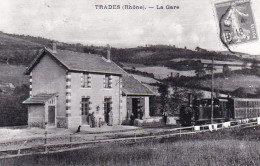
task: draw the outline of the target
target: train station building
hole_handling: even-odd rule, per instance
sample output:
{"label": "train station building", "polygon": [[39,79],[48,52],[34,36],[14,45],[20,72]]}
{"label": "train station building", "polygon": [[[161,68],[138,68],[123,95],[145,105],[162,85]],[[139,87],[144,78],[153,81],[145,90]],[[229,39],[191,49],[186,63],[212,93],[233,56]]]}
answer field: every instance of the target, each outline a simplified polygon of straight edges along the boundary
{"label": "train station building", "polygon": [[90,126],[90,116],[94,117],[102,125],[118,125],[128,122],[132,113],[136,118],[140,118],[139,113],[142,112],[144,118],[149,118],[149,97],[153,95],[153,92],[113,62],[110,58],[110,52],[109,50],[106,58],[99,55],[82,53],[64,50],[44,48],[27,69],[25,74],[30,75],[30,97],[22,103],[28,104],[28,126],[45,127],[56,127],[74,129],[80,126]]}

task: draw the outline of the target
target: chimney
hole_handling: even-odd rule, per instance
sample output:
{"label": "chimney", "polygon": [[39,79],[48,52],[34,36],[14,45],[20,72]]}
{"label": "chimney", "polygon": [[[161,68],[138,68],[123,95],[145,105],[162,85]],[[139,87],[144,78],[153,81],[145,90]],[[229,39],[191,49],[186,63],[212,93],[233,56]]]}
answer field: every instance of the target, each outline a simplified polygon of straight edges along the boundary
{"label": "chimney", "polygon": [[109,44],[107,44],[107,61],[110,62],[111,62],[111,56],[110,58],[111,54],[110,49],[111,49]]}
{"label": "chimney", "polygon": [[54,41],[53,44],[53,51],[52,49],[53,53],[57,53],[57,45]]}

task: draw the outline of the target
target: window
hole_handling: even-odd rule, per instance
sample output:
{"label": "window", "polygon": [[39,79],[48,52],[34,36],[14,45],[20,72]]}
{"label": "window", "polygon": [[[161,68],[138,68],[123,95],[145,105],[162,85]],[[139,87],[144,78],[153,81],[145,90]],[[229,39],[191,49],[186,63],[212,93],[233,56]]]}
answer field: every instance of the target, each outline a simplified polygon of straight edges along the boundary
{"label": "window", "polygon": [[82,106],[81,107],[82,111],[82,115],[88,115],[89,114],[90,106],[90,99],[88,98],[82,98],[81,104]]}
{"label": "window", "polygon": [[104,98],[104,108],[105,112],[110,112],[111,108],[112,100],[111,98]]}
{"label": "window", "polygon": [[89,73],[85,73],[81,76],[84,77],[82,79],[82,83],[81,84],[83,88],[90,88],[91,86],[91,78]]}
{"label": "window", "polygon": [[104,86],[106,88],[112,88],[112,76],[110,75],[105,75]]}

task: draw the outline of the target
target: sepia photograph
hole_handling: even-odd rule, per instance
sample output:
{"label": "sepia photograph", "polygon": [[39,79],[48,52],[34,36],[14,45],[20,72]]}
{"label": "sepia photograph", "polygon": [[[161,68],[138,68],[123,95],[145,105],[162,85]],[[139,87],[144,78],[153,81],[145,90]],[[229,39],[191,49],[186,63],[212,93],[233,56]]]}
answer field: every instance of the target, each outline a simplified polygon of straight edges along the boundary
{"label": "sepia photograph", "polygon": [[89,0],[0,0],[0,166],[7,166],[212,166],[247,166],[260,165],[260,42],[259,38],[260,22],[260,1],[256,0]]}

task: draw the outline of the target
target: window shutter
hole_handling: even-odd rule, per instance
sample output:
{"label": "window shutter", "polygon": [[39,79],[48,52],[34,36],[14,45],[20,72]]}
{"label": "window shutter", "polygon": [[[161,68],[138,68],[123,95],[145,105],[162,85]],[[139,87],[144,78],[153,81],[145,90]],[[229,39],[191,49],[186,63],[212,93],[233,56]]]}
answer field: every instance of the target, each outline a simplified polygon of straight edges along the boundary
{"label": "window shutter", "polygon": [[85,74],[81,73],[81,87],[84,87],[84,75]]}

